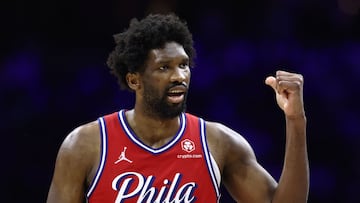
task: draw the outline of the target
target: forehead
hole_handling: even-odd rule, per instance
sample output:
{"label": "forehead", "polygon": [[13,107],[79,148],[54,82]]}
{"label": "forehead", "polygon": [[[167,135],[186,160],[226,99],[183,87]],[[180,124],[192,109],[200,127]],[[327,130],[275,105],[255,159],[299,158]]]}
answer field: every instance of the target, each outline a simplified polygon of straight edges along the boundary
{"label": "forehead", "polygon": [[186,59],[188,59],[188,56],[185,51],[182,45],[179,44],[175,42],[168,42],[162,48],[154,49],[150,50],[149,55],[149,60],[150,60],[156,63],[160,63],[165,61],[169,61],[177,59],[181,60]]}

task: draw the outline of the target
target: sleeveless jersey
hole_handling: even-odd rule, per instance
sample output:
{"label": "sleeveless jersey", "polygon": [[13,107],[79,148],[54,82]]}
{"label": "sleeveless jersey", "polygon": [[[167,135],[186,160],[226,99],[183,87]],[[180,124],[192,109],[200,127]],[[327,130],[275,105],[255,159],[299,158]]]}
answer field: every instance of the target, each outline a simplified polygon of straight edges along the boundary
{"label": "sleeveless jersey", "polygon": [[101,150],[100,163],[94,179],[87,192],[87,202],[92,203],[190,203],[196,202],[203,203],[214,203],[219,202],[220,196],[219,188],[220,180],[220,175],[218,167],[208,149],[206,138],[204,120],[187,113],[183,113],[179,116],[180,122],[180,127],[176,135],[166,144],[159,148],[152,148],[143,143],[135,134],[130,127],[125,117],[125,110],[121,110],[98,119],[101,133]]}

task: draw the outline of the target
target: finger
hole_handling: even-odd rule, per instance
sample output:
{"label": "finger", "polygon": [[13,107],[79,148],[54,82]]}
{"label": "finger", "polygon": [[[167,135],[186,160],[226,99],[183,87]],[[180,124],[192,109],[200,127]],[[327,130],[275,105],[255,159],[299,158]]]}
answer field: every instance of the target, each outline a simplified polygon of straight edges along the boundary
{"label": "finger", "polygon": [[276,71],[276,79],[279,80],[283,80],[281,79],[287,80],[291,80],[293,79],[302,81],[303,80],[303,76],[300,74],[289,72],[281,70],[277,70],[279,71]]}
{"label": "finger", "polygon": [[281,91],[281,92],[285,90],[288,90],[292,91],[301,89],[301,82],[299,81],[289,81],[283,80],[278,82],[278,87]]}
{"label": "finger", "polygon": [[277,72],[276,70],[276,75],[278,76],[283,75],[284,76],[289,75],[293,75],[297,73],[294,73],[282,70],[278,70]]}
{"label": "finger", "polygon": [[[296,85],[300,85],[300,87],[303,83],[303,76],[299,74],[292,74],[288,75],[277,75],[276,77],[276,81],[277,79],[278,83],[282,82],[295,83]],[[288,83],[283,83],[286,84]]]}
{"label": "finger", "polygon": [[265,84],[273,88],[274,90],[275,92],[276,90],[276,86],[277,86],[276,82],[277,84],[276,78],[272,76],[268,76],[265,80]]}

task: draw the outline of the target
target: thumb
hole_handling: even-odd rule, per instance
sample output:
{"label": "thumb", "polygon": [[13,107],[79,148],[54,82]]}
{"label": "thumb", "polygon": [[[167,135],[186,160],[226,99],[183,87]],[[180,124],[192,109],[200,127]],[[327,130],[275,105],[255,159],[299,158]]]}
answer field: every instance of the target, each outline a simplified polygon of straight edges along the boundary
{"label": "thumb", "polygon": [[268,85],[274,89],[275,92],[276,90],[276,81],[275,77],[271,76],[268,76],[265,80],[265,84]]}

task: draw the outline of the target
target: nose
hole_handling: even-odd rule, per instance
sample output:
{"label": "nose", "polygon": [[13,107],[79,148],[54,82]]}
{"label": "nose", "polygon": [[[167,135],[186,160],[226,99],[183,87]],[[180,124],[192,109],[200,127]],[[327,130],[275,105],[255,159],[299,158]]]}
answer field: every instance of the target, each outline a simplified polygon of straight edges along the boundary
{"label": "nose", "polygon": [[181,68],[177,67],[178,68],[175,68],[172,74],[170,79],[172,83],[173,82],[177,82],[181,83],[185,81],[186,81],[187,77],[189,76],[189,72],[188,69]]}

